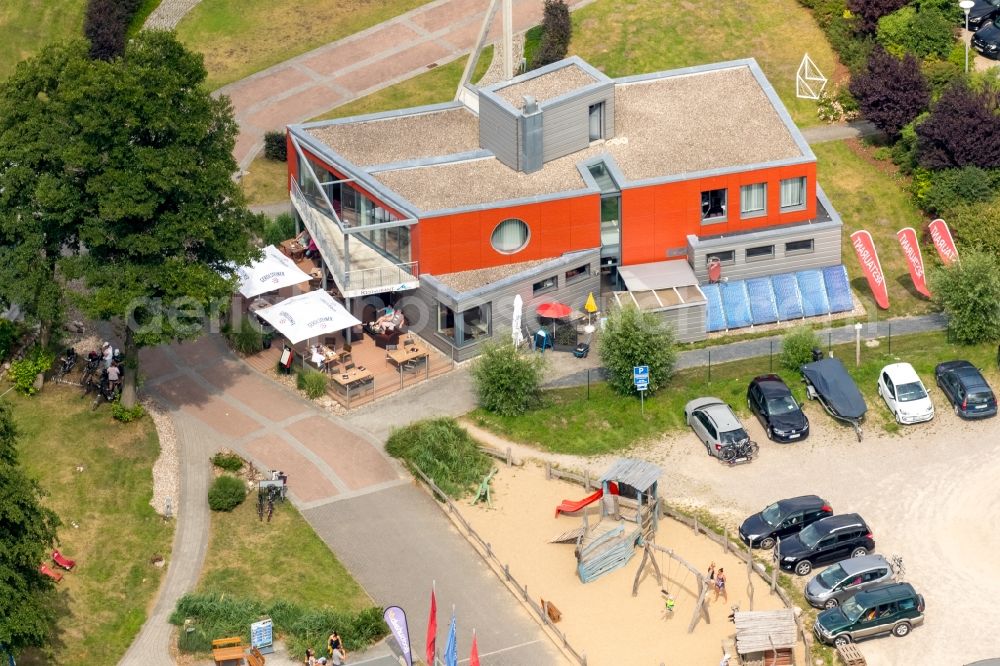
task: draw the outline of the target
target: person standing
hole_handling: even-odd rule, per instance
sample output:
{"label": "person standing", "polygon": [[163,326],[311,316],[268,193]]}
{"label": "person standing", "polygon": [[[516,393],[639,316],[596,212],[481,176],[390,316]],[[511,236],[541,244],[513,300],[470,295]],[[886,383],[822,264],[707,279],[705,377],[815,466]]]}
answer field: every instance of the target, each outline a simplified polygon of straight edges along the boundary
{"label": "person standing", "polygon": [[726,585],[726,577],[724,573],[724,568],[719,568],[719,569],[715,577],[715,600],[717,600],[720,595],[728,602],[728,596],[725,585]]}
{"label": "person standing", "polygon": [[305,656],[304,663],[305,666],[315,666],[316,662],[314,652],[311,648],[307,648],[305,652]]}
{"label": "person standing", "polygon": [[716,566],[714,561],[712,561],[709,566],[707,574],[708,580],[714,582],[716,574]]}
{"label": "person standing", "polygon": [[341,638],[335,629],[333,630],[328,639],[328,655],[332,658],[337,651],[342,652],[342,657],[346,658],[346,653],[344,652]]}
{"label": "person standing", "polygon": [[109,342],[106,341],[102,343],[102,357],[103,363],[105,370],[109,369],[111,366],[114,354],[113,349]]}

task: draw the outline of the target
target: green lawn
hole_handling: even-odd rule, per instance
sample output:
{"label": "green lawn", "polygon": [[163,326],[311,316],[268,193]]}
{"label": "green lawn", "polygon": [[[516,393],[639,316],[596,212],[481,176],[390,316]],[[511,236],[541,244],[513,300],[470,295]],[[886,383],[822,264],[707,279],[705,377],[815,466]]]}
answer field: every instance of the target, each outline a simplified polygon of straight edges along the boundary
{"label": "green lawn", "polygon": [[328,607],[344,611],[356,611],[370,606],[374,603],[290,502],[276,504],[275,512],[270,523],[259,521],[256,511],[256,494],[251,493],[245,502],[231,513],[213,512],[209,546],[198,587],[198,592],[215,592],[237,597],[251,598],[266,602],[281,598],[309,608]]}
{"label": "green lawn", "polygon": [[818,125],[815,101],[796,99],[795,94],[796,70],[807,51],[822,73],[832,80],[837,60],[827,40],[810,13],[795,0],[750,0],[732,3],[689,2],[685,0],[633,0],[623,3],[612,0],[599,0],[573,13],[573,34],[570,50],[610,76],[615,77],[750,57],[755,57],[799,126]]}
{"label": "green lawn", "polygon": [[[621,451],[665,433],[684,431],[683,407],[690,399],[710,395],[726,400],[743,418],[747,417],[745,393],[749,381],[755,376],[772,370],[768,357],[713,365],[710,378],[708,367],[680,371],[666,389],[645,401],[645,416],[641,415],[639,398],[624,398],[612,393],[603,382],[592,384],[588,400],[586,387],[547,391],[545,408],[517,417],[499,417],[477,409],[469,415],[476,424],[516,441],[556,453],[595,455]],[[854,368],[854,345],[834,346],[833,352],[848,367],[866,398],[869,407],[865,429],[881,428],[891,432],[899,431],[875,390],[878,373],[883,366],[898,359],[912,363],[931,392],[938,409],[946,409],[945,397],[934,386],[933,369],[938,362],[964,357],[983,369],[989,381],[996,385],[1000,375],[995,371],[996,347],[988,344],[966,347],[949,344],[942,333],[895,336],[890,346],[886,338],[875,348],[862,347],[862,366]],[[773,371],[782,373],[800,401],[805,399],[804,385],[790,373],[781,370],[775,357]],[[814,403],[807,406],[811,418],[837,424]],[[853,437],[849,427],[841,424],[845,437]]]}
{"label": "green lawn", "polygon": [[177,26],[178,37],[188,46],[204,54],[209,75],[207,85],[214,89],[321,46],[361,31],[424,4],[428,0],[396,0],[373,2],[366,0],[203,0]]}
{"label": "green lawn", "polygon": [[[61,552],[77,561],[77,567],[58,585],[60,614],[51,661],[32,654],[19,659],[19,664],[86,664],[94,666],[116,664],[142,625],[165,570],[149,563],[154,555],[169,556],[174,527],[155,514],[149,503],[152,493],[151,467],[159,452],[158,438],[149,417],[125,426],[112,420],[107,404],[91,413],[91,400],[81,400],[79,389],[50,385],[31,399],[8,393],[22,437],[21,457],[28,473],[36,477],[49,495],[46,502],[64,522],[58,533]],[[0,394],[8,388],[0,383]]]}
{"label": "green lawn", "polygon": [[[879,318],[902,316],[927,312],[935,309],[932,303],[914,290],[905,260],[895,235],[898,230],[908,226],[920,229],[925,217],[914,205],[901,178],[881,170],[859,155],[845,142],[821,143],[813,146],[818,162],[818,179],[844,222],[842,257],[855,292],[862,300],[869,313],[877,308],[851,245],[849,235],[860,229],[867,229],[874,239],[888,287],[890,307],[888,311],[878,311]],[[928,265],[936,255],[932,247],[924,247],[922,253]]]}
{"label": "green lawn", "polygon": [[36,53],[47,43],[81,35],[86,0],[7,0],[0,3],[0,80],[4,79],[11,73],[18,62]]}
{"label": "green lawn", "polygon": [[243,191],[247,198],[248,205],[261,205],[282,202],[287,202],[289,198],[286,181],[287,175],[287,163],[268,159],[261,153],[251,164],[247,172],[240,181]]}

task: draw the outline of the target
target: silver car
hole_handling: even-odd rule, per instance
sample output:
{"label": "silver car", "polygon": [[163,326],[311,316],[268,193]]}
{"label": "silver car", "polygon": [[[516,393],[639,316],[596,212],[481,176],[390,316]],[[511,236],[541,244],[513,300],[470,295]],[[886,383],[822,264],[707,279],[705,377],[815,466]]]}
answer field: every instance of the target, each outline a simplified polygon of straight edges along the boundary
{"label": "silver car", "polygon": [[716,397],[706,397],[693,400],[685,405],[684,412],[686,422],[692,429],[706,448],[708,454],[722,459],[724,447],[749,441],[749,435],[727,403]]}
{"label": "silver car", "polygon": [[806,586],[804,594],[807,601],[816,608],[832,608],[859,592],[894,580],[895,572],[891,564],[881,554],[871,554],[844,560],[829,567],[814,577]]}

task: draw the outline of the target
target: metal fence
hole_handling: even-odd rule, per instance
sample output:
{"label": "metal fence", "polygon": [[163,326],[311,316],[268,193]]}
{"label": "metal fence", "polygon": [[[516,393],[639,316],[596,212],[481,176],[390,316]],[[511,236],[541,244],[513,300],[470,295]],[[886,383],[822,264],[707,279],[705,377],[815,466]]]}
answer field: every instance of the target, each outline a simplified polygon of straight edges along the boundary
{"label": "metal fence", "polygon": [[[412,465],[418,476],[441,502],[444,509],[465,533],[477,551],[491,568],[507,583],[516,595],[551,634],[557,646],[561,647],[565,654],[582,666],[586,666],[587,660],[586,653],[578,650],[570,643],[566,634],[556,627],[548,616],[547,607],[529,597],[528,587],[518,582],[511,572],[509,565],[501,561],[490,545],[472,527],[462,515],[457,506],[418,466]],[[509,452],[500,452],[487,446],[480,448],[490,455],[514,464]]]}

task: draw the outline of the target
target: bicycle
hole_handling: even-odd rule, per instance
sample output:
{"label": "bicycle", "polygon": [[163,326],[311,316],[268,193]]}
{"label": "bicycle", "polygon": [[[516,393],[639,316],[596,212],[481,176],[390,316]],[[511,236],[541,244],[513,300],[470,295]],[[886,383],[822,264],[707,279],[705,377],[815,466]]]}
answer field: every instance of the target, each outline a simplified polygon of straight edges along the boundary
{"label": "bicycle", "polygon": [[56,375],[56,379],[60,380],[74,368],[78,359],[78,355],[73,348],[67,348],[65,355],[60,357],[60,367]]}
{"label": "bicycle", "polygon": [[721,452],[721,457],[724,462],[731,464],[738,460],[745,460],[750,461],[759,453],[759,445],[751,440],[744,440],[744,441],[728,445],[723,448]]}
{"label": "bicycle", "polygon": [[83,368],[80,383],[85,389],[85,394],[93,387],[93,378],[97,370],[101,363],[101,356],[96,352],[91,351],[88,355],[86,364]]}

